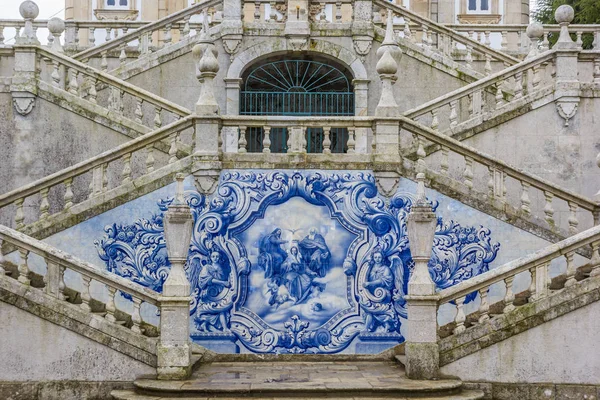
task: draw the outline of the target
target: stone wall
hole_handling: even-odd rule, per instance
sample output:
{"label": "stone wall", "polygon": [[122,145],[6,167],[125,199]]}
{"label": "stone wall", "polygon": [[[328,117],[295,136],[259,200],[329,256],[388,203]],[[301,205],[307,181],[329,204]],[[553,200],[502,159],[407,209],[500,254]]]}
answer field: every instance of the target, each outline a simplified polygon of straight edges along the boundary
{"label": "stone wall", "polygon": [[[536,383],[587,384],[597,385],[600,380],[600,358],[596,356],[597,352],[596,334],[600,329],[600,302],[596,302],[571,312],[563,316],[521,333],[442,367],[443,373],[457,376],[469,382],[492,382],[512,384]],[[564,397],[582,399],[587,397]],[[518,389],[518,384],[512,386]],[[550,396],[542,398],[555,398]]]}
{"label": "stone wall", "polygon": [[52,400],[109,399],[109,391],[113,388],[127,387],[136,377],[156,373],[153,368],[98,343],[6,303],[0,301],[0,335],[2,342],[0,349],[0,381],[9,383],[0,383],[0,398],[33,400],[37,399]]}

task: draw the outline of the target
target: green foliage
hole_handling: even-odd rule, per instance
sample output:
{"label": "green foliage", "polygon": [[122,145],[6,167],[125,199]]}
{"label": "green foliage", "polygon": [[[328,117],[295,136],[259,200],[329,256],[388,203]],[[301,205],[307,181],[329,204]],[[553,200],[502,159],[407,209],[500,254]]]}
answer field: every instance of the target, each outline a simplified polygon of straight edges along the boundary
{"label": "green foliage", "polygon": [[[571,5],[575,11],[575,16],[572,24],[600,24],[600,0],[537,0],[537,4],[532,14],[534,19],[543,24],[556,24],[554,17],[555,10],[560,6],[564,4]],[[592,34],[585,34],[583,37],[583,49],[591,49],[594,38]],[[553,34],[549,38],[552,45],[557,39],[557,34]]]}

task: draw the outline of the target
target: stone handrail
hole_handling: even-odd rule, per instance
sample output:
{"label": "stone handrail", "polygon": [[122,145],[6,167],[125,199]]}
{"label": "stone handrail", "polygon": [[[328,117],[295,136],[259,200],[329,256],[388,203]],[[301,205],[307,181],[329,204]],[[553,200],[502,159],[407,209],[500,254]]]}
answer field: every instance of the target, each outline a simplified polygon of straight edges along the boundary
{"label": "stone handrail", "polygon": [[73,57],[78,60],[86,60],[95,57],[101,56],[112,50],[120,50],[123,52],[128,43],[135,41],[144,42],[144,38],[149,39],[154,32],[163,31],[166,37],[163,40],[169,44],[171,39],[171,30],[173,25],[184,20],[185,24],[189,24],[189,18],[194,15],[199,13],[208,8],[221,3],[223,0],[203,0],[189,7],[146,25],[134,31],[125,34],[117,38],[83,51]]}
{"label": "stone handrail", "polygon": [[[68,210],[74,205],[75,197],[77,193],[76,186],[89,188],[88,196],[82,196],[89,199],[100,196],[108,190],[109,174],[108,168],[112,166],[112,175],[117,177],[118,186],[131,182],[135,178],[132,166],[132,157],[138,153],[143,157],[144,168],[141,175],[152,173],[155,169],[160,168],[155,158],[154,145],[163,140],[168,140],[170,144],[169,156],[167,164],[172,164],[178,160],[178,150],[183,139],[181,133],[186,130],[193,129],[194,117],[190,116],[181,120],[137,138],[77,164],[57,172],[0,196],[0,210],[13,204],[15,225],[17,229],[21,229],[27,224],[39,221],[44,221],[50,218],[49,192],[58,186],[62,186],[62,203],[57,211]],[[26,217],[24,211],[24,204],[28,199],[39,207],[39,214]]]}
{"label": "stone handrail", "polygon": [[[533,73],[532,91],[541,87],[544,65],[555,59],[555,51],[550,51],[502,70],[447,94],[432,100],[405,112],[404,116],[417,120],[417,118],[431,113],[431,125],[434,130],[439,129],[439,111],[446,106],[450,108],[449,117],[449,127],[451,128],[460,123],[461,111],[461,100],[469,97],[469,117],[474,117],[480,114],[486,103],[485,94],[490,93],[495,96],[489,109],[498,109],[511,101],[506,101],[510,93],[510,100],[517,100],[527,94],[528,89],[526,78],[529,71]],[[506,91],[507,83],[512,79],[516,80],[511,89]],[[473,105],[474,94],[478,97],[478,105]],[[521,87],[516,87],[518,81]]]}
{"label": "stone handrail", "polygon": [[[387,9],[409,21],[406,24],[406,36],[413,37],[410,32],[411,28],[411,24],[417,24],[422,30],[422,43],[424,47],[430,48],[433,42],[431,36],[432,32],[438,35],[438,48],[445,52],[450,52],[452,46],[444,46],[448,40],[464,45],[467,49],[469,56],[471,51],[475,51],[481,53],[488,59],[502,62],[508,65],[517,64],[520,60],[505,53],[501,52],[470,38],[463,35],[443,25],[423,17],[403,7],[384,0],[375,0],[374,4],[382,8]],[[466,64],[469,65],[469,60]]]}
{"label": "stone handrail", "polygon": [[438,307],[447,303],[454,302],[457,310],[454,320],[455,324],[454,334],[462,333],[465,329],[466,316],[464,306],[467,296],[471,293],[478,292],[481,298],[481,303],[478,310],[478,318],[480,323],[484,322],[489,319],[490,306],[488,300],[488,290],[492,285],[503,282],[505,287],[504,306],[503,313],[510,312],[516,308],[514,304],[515,296],[513,285],[516,275],[529,272],[531,279],[529,290],[529,302],[543,299],[550,294],[550,284],[549,268],[551,261],[564,257],[566,264],[566,288],[576,283],[575,275],[577,270],[574,260],[577,251],[592,244],[592,254],[588,273],[593,276],[600,274],[600,256],[598,252],[600,245],[600,225],[592,228],[524,257],[510,262],[504,265],[443,290],[438,293]]}
{"label": "stone handrail", "polygon": [[[133,114],[130,119],[155,129],[159,129],[163,124],[163,111],[172,121],[190,115],[191,111],[179,105],[169,101],[139,87],[115,77],[105,72],[100,71],[64,55],[53,52],[38,46],[36,50],[40,58],[46,61],[48,70],[40,75],[40,79],[45,79],[54,86],[79,96],[95,104],[98,104],[98,93],[104,88],[108,87],[110,94],[106,100],[104,107],[123,115],[125,105],[124,100],[131,100],[135,102]],[[144,103],[150,105],[155,115],[146,115],[144,111]],[[125,98],[126,93],[130,98]]]}
{"label": "stone handrail", "polygon": [[[30,237],[0,224],[0,243],[14,247],[19,255],[18,270],[18,281],[26,285],[30,285],[31,272],[29,262],[29,257],[32,253],[43,259],[46,265],[46,273],[44,277],[45,286],[43,290],[49,295],[65,301],[65,288],[64,276],[66,269],[75,272],[81,276],[82,282],[81,298],[82,302],[79,307],[88,312],[92,311],[90,304],[92,299],[90,289],[92,280],[105,286],[108,292],[108,299],[106,303],[106,313],[105,318],[110,322],[116,322],[115,314],[118,310],[115,304],[115,294],[119,291],[132,297],[134,308],[132,319],[133,324],[131,330],[137,333],[142,333],[142,317],[140,311],[140,307],[144,302],[155,306],[159,306],[159,294],[134,282],[101,269],[89,263],[80,260],[62,251],[36,239]],[[0,248],[0,276],[6,274],[3,266],[4,258]]]}
{"label": "stone handrail", "polygon": [[[559,199],[565,203],[559,203],[559,212],[568,214],[566,230],[570,236],[580,231],[580,211],[588,212],[582,220],[587,226],[600,224],[600,206],[593,200],[562,188],[557,185],[517,168],[431,129],[408,118],[402,117],[401,128],[413,134],[413,142],[417,157],[417,170],[429,171],[445,179],[457,179],[452,176],[449,168],[463,170],[459,173],[462,184],[470,195],[482,198],[489,204],[501,209],[509,205],[520,212],[522,216],[542,225],[544,219],[548,228],[554,231],[560,231],[561,227],[555,217],[554,200]],[[440,146],[439,160],[426,160],[425,146],[428,142]],[[537,195],[544,198],[546,202],[532,204],[530,191],[534,189],[538,191]],[[483,178],[475,173],[477,166],[487,169],[487,174]],[[450,154],[454,160],[458,157],[464,162],[458,165],[454,162],[450,164]],[[516,204],[509,204],[516,197]],[[511,196],[516,191],[519,196]]]}

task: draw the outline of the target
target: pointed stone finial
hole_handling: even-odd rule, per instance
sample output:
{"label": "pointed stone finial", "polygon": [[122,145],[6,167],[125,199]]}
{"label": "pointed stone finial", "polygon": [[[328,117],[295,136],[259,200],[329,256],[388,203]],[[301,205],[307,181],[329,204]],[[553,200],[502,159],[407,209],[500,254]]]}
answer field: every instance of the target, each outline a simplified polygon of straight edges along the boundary
{"label": "pointed stone finial", "polygon": [[47,26],[49,31],[53,35],[54,39],[52,43],[51,50],[55,52],[61,53],[65,52],[61,43],[61,36],[65,30],[65,22],[61,19],[56,17],[49,20]]}
{"label": "pointed stone finial", "polygon": [[218,53],[213,40],[208,31],[208,17],[205,11],[203,22],[203,26],[198,43],[192,50],[194,57],[199,60],[197,67],[197,77],[200,82],[201,88],[200,98],[196,104],[196,114],[201,115],[210,115],[219,114],[219,107],[215,97],[213,82],[220,68],[217,57]]}
{"label": "pointed stone finial", "polygon": [[539,43],[542,38],[544,34],[544,30],[543,25],[537,22],[532,22],[534,23],[529,24],[526,30],[526,34],[530,40],[530,50],[526,58],[529,59],[537,56],[541,53],[539,49]]}
{"label": "pointed stone finial", "polygon": [[38,17],[39,13],[39,8],[36,3],[30,0],[27,0],[20,4],[19,11],[21,15],[25,21],[25,26],[22,35],[17,36],[16,40],[17,44],[24,45],[39,45],[40,43],[35,34],[33,23],[34,19]]}
{"label": "pointed stone finial", "polygon": [[577,44],[573,41],[569,33],[568,26],[573,21],[574,17],[574,9],[569,5],[565,5],[558,7],[555,13],[555,18],[557,22],[560,26],[560,34],[557,42],[555,48],[561,49],[565,49],[576,48]]}
{"label": "pointed stone finial", "polygon": [[177,183],[176,190],[176,194],[174,202],[175,205],[181,205],[185,204],[184,193],[184,184],[185,174],[181,173],[177,173],[175,177],[175,179]]}
{"label": "pointed stone finial", "polygon": [[376,109],[376,115],[389,117],[396,116],[400,114],[399,108],[395,100],[392,87],[397,79],[396,74],[398,70],[397,58],[398,60],[402,53],[394,37],[393,26],[393,14],[391,10],[388,10],[387,24],[386,29],[386,35],[382,44],[377,51],[377,55],[379,59],[376,65],[376,69],[382,82],[382,86],[380,100]]}

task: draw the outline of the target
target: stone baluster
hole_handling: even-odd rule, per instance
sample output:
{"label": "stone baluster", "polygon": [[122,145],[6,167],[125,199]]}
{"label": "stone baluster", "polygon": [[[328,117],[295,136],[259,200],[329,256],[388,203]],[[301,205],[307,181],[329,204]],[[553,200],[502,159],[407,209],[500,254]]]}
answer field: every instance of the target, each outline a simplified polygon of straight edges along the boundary
{"label": "stone baluster", "polygon": [[468,156],[464,156],[465,164],[465,168],[463,172],[463,182],[467,187],[469,191],[472,190],[473,186],[473,158]]}
{"label": "stone baluster", "polygon": [[323,127],[323,134],[324,138],[323,143],[323,153],[326,154],[331,154],[331,136],[330,138],[331,132],[331,128],[329,127]]}
{"label": "stone baluster", "polygon": [[164,41],[164,46],[167,46],[171,44],[172,40],[172,34],[171,32],[172,28],[172,24],[167,24],[164,29],[164,36],[163,43]]}
{"label": "stone baluster", "polygon": [[115,311],[116,313],[115,297],[117,289],[111,286],[106,286],[108,291],[108,299],[106,303],[106,312],[105,319],[110,322],[116,322]]}
{"label": "stone baluster", "polygon": [[95,35],[96,28],[94,27],[90,27],[89,30],[88,38],[88,42],[90,47],[94,47],[95,45],[96,40]]}
{"label": "stone baluster", "polygon": [[504,307],[503,312],[506,313],[513,311],[515,307],[513,303],[515,299],[513,288],[514,276],[507,276],[504,280],[506,290],[504,300]]}
{"label": "stone baluster", "polygon": [[582,48],[583,44],[583,42],[582,38],[583,32],[579,31],[577,31],[576,34],[576,42],[577,47]]}
{"label": "stone baluster", "polygon": [[0,46],[4,46],[5,44],[5,40],[4,31],[5,27],[1,25],[0,26]]}
{"label": "stone baluster", "polygon": [[532,75],[533,73],[532,86],[533,90],[538,90],[541,82],[540,70],[540,66],[537,65],[532,67]]}
{"label": "stone baluster", "polygon": [[599,251],[600,247],[600,241],[596,241],[591,243],[592,250],[592,254],[590,262],[591,268],[590,276],[596,276],[600,275],[600,255]]}
{"label": "stone baluster", "polygon": [[465,296],[455,299],[457,311],[454,320],[455,324],[455,328],[453,330],[453,334],[458,334],[464,332],[466,329],[465,324],[466,320],[466,316],[464,310],[464,303],[466,298]]}
{"label": "stone baluster", "polygon": [[94,104],[97,104],[97,86],[99,82],[97,78],[93,76],[90,76],[89,78],[88,101],[89,101]]}
{"label": "stone baluster", "polygon": [[158,378],[163,380],[176,379],[185,379],[191,372],[191,356],[189,323],[190,285],[183,266],[187,260],[191,239],[193,224],[193,218],[190,208],[185,202],[183,188],[184,174],[180,173],[176,175],[177,185],[177,192],[173,203],[169,206],[164,219],[164,235],[167,248],[168,258],[172,266],[163,287],[163,291],[159,299],[161,317],[160,322],[161,335],[157,347],[157,366]]}
{"label": "stone baluster", "polygon": [[270,148],[271,144],[271,140],[270,136],[271,128],[270,126],[264,126],[263,131],[263,139],[262,143],[263,147],[262,152],[265,153],[269,153],[271,152]]}
{"label": "stone baluster", "polygon": [[24,212],[23,208],[24,198],[18,198],[20,199],[16,199],[14,203],[16,211],[15,214],[15,222],[17,230],[21,229],[25,226],[24,221],[25,217],[24,216]]}
{"label": "stone baluster", "polygon": [[486,287],[478,290],[480,298],[479,315],[478,322],[481,324],[489,320],[490,319],[489,314],[489,308],[488,295],[489,287]]}
{"label": "stone baluster", "polygon": [[454,128],[457,126],[458,122],[458,102],[459,101],[455,100],[449,103],[450,109],[450,113],[449,117],[450,121],[450,128]]}
{"label": "stone baluster", "polygon": [[335,17],[335,21],[339,23],[342,19],[342,2],[341,0],[337,0],[335,5],[336,7]]}
{"label": "stone baluster", "polygon": [[143,104],[144,100],[136,97],[135,99],[136,103],[136,108],[134,112],[135,120],[135,122],[139,124],[143,124]]}
{"label": "stone baluster", "polygon": [[49,210],[50,206],[48,200],[48,198],[49,188],[45,188],[40,191],[41,202],[40,200],[40,211],[39,220],[43,221],[49,217]]}
{"label": "stone baluster", "polygon": [[80,308],[86,312],[90,312],[91,310],[90,303],[91,299],[90,292],[90,288],[91,278],[85,275],[81,275],[82,280],[82,284],[81,297],[82,303],[80,304]]}
{"label": "stone baluster", "polygon": [[551,229],[555,228],[554,211],[552,204],[553,198],[554,198],[554,194],[550,192],[544,191],[545,201],[544,211],[545,215],[545,219],[548,225]]}
{"label": "stone baluster", "polygon": [[177,161],[178,144],[177,143],[178,134],[177,132],[170,135],[169,136],[170,147],[169,150],[169,159],[168,163],[171,164]]}
{"label": "stone baluster", "polygon": [[72,68],[69,68],[68,75],[69,76],[68,83],[68,89],[67,87],[68,92],[72,94],[77,96],[79,93],[78,75],[79,73],[76,69]]}
{"label": "stone baluster", "polygon": [[600,50],[600,31],[598,30],[597,30],[593,33],[593,37],[594,39],[592,45],[593,46],[593,50]]}
{"label": "stone baluster", "polygon": [[433,109],[431,112],[431,126],[430,126],[432,130],[438,131],[439,127],[438,111],[437,109]]}
{"label": "stone baluster", "polygon": [[106,29],[105,42],[112,40],[112,28],[109,26],[108,25]]}
{"label": "stone baluster", "polygon": [[73,178],[68,178],[64,181],[63,181],[65,188],[65,192],[63,198],[64,202],[65,202],[64,206],[64,210],[66,210],[70,209],[73,205],[73,201],[74,195],[72,187],[73,182]]}
{"label": "stone baluster", "polygon": [[521,202],[521,210],[524,214],[527,217],[531,215],[531,210],[530,206],[531,202],[530,200],[529,193],[530,184],[526,182],[522,181],[521,182],[522,192],[520,200]]}
{"label": "stone baluster", "polygon": [[472,118],[474,115],[474,97],[473,93],[471,93],[467,95],[467,101],[468,105],[467,109],[469,117],[470,118]]}
{"label": "stone baluster", "polygon": [[519,99],[523,97],[523,74],[522,72],[518,72],[515,74],[514,99]]}
{"label": "stone baluster", "polygon": [[403,29],[404,38],[409,41],[414,42],[414,37],[413,37],[410,25],[411,22],[409,17],[404,17],[404,31]]}
{"label": "stone baluster", "polygon": [[131,182],[132,180],[131,158],[132,154],[131,153],[127,153],[122,156],[123,168],[121,175],[121,183],[124,184]]}
{"label": "stone baluster", "polygon": [[437,335],[437,304],[438,298],[435,294],[435,285],[429,273],[428,264],[431,256],[435,231],[437,223],[437,218],[426,198],[425,189],[425,174],[417,173],[417,193],[416,200],[408,217],[407,228],[410,248],[415,266],[408,283],[408,294],[405,298],[407,302],[408,316],[408,325],[406,345],[406,376],[411,379],[436,379],[439,374],[439,351]]}
{"label": "stone baluster", "polygon": [[492,66],[491,64],[492,58],[490,54],[485,54],[485,61],[484,72],[486,76],[487,76],[491,75],[492,71]]}
{"label": "stone baluster", "polygon": [[548,51],[550,47],[550,43],[548,37],[549,32],[544,32],[543,35],[542,44],[541,42],[540,50],[543,52]]}
{"label": "stone baluster", "polygon": [[566,273],[567,279],[565,283],[565,287],[569,287],[574,285],[577,282],[575,278],[576,270],[576,268],[574,262],[574,252],[568,252],[568,253],[564,255],[566,262],[567,268]]}
{"label": "stone baluster", "polygon": [[145,163],[146,169],[146,173],[150,173],[154,171],[155,170],[154,165],[155,165],[154,150],[153,144],[150,144],[146,146],[146,159]]}
{"label": "stone baluster", "polygon": [[417,158],[416,173],[426,173],[427,169],[427,165],[425,159],[426,155],[425,148],[425,138],[422,137],[414,133],[414,139],[417,144],[417,150],[416,152]]}
{"label": "stone baluster", "polygon": [[495,86],[496,91],[495,98],[496,105],[496,109],[498,109],[504,105],[505,104],[503,91],[502,90],[503,81],[499,81]]}
{"label": "stone baluster", "polygon": [[25,285],[30,285],[30,272],[28,262],[29,251],[25,249],[20,248],[19,251],[20,258],[20,262],[17,267],[19,274],[18,281]]}
{"label": "stone baluster", "polygon": [[132,331],[139,334],[142,334],[142,330],[141,326],[142,322],[141,312],[140,312],[142,300],[136,297],[133,297],[133,305],[132,322],[133,324],[131,328]]}
{"label": "stone baluster", "polygon": [[489,47],[491,47],[491,32],[489,31],[485,31],[484,34],[484,44]]}
{"label": "stone baluster", "polygon": [[126,53],[127,43],[122,43],[119,47],[120,52],[119,55],[119,66],[122,67],[127,61],[127,55]]}
{"label": "stone baluster", "polygon": [[154,105],[155,112],[155,116],[153,121],[154,125],[154,129],[158,129],[157,130],[161,128],[163,123],[161,117],[162,107]]}
{"label": "stone baluster", "polygon": [[101,71],[103,72],[107,72],[108,70],[107,51],[105,51],[101,53]]}
{"label": "stone baluster", "polygon": [[54,87],[59,88],[61,87],[60,65],[60,64],[58,60],[52,60],[53,68],[53,70],[51,74],[52,84]]}
{"label": "stone baluster", "polygon": [[534,300],[539,300],[544,298],[548,296],[549,292],[549,284],[550,280],[549,273],[549,268],[550,262],[546,262],[536,266],[535,277],[536,281],[535,298]]}
{"label": "stone baluster", "polygon": [[508,48],[508,42],[507,38],[508,34],[508,31],[502,31],[501,34],[501,49],[502,51],[506,51]]}
{"label": "stone baluster", "polygon": [[422,28],[422,47],[426,49],[430,48],[429,47],[428,36],[428,27],[425,25],[423,25]]}
{"label": "stone baluster", "polygon": [[577,217],[578,205],[572,202],[568,202],[570,213],[568,220],[569,228],[569,233],[570,235],[574,235],[578,233],[578,228],[579,222]]}
{"label": "stone baluster", "polygon": [[350,154],[354,154],[356,151],[355,146],[356,148],[356,141],[355,137],[356,133],[356,128],[354,127],[348,127],[348,134],[347,149],[347,153]]}
{"label": "stone baluster", "polygon": [[530,303],[536,300],[536,267],[534,267],[529,269],[530,277],[531,281],[528,289],[529,293],[528,303],[529,302]]}
{"label": "stone baluster", "polygon": [[239,129],[238,151],[240,153],[246,153],[247,151],[247,144],[246,133],[247,127],[245,126],[240,126]]}
{"label": "stone baluster", "polygon": [[467,68],[472,70],[473,69],[472,62],[473,64],[473,60],[472,53],[473,49],[471,45],[467,45],[466,48],[466,52],[465,63]]}
{"label": "stone baluster", "polygon": [[183,29],[181,33],[182,37],[186,37],[189,36],[191,31],[190,26],[190,22],[191,16],[188,16],[184,17],[184,25]]}
{"label": "stone baluster", "polygon": [[440,169],[440,173],[444,176],[448,176],[449,164],[449,148],[446,146],[441,146],[441,154]]}
{"label": "stone baluster", "polygon": [[65,30],[65,25],[64,21],[59,18],[53,18],[48,21],[47,27],[49,31],[53,38],[52,44],[50,50],[59,53],[63,53],[64,51],[63,47],[61,43],[61,36]]}

